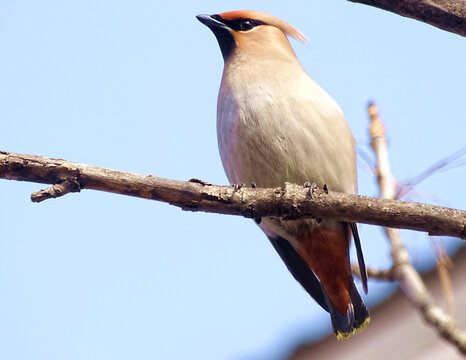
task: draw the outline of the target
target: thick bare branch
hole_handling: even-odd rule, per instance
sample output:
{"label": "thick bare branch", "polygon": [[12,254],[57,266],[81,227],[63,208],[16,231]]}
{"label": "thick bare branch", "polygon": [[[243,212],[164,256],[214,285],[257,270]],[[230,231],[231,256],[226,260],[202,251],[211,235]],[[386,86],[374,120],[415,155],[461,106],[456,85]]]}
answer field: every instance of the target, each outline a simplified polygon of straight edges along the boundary
{"label": "thick bare branch", "polygon": [[466,1],[462,0],[399,0],[395,1],[391,0],[349,0],[349,1],[368,5],[396,13],[396,14],[418,20],[429,24],[444,30],[464,36],[466,36]]}
{"label": "thick bare branch", "polygon": [[[466,333],[459,328],[453,318],[451,317],[436,304],[418,272],[415,269],[410,262],[408,252],[404,246],[398,229],[385,227],[385,231],[391,246],[391,255],[393,259],[393,266],[391,270],[394,279],[398,280],[403,291],[412,304],[420,313],[426,322],[436,329],[439,335],[454,345],[462,354],[466,354]],[[371,145],[377,157],[378,181],[382,198],[393,198],[395,195],[395,183],[391,174],[386,140],[384,128],[375,105],[370,105],[368,111],[371,121],[369,130],[372,141]]]}
{"label": "thick bare branch", "polygon": [[382,199],[332,192],[327,193],[319,189],[310,192],[309,188],[289,183],[283,188],[253,188],[244,186],[237,189],[231,186],[219,186],[208,184],[198,180],[193,180],[186,182],[124,172],[75,163],[64,160],[28,155],[0,152],[0,178],[50,184],[69,184],[61,194],[56,188],[32,194],[32,200],[37,202],[69,192],[85,189],[91,189],[161,201],[178,206],[185,210],[211,212],[243,216],[249,218],[258,218],[266,216],[279,216],[289,220],[305,216],[320,218],[333,218],[339,220],[402,228],[428,232],[432,235],[439,235],[466,238],[466,211],[416,203]]}

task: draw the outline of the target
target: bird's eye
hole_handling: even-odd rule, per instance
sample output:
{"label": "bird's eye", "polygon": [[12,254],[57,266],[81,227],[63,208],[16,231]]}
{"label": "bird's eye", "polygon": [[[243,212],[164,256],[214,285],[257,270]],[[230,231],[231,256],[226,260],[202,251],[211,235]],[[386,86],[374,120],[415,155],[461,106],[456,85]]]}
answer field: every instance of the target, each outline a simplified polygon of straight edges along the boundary
{"label": "bird's eye", "polygon": [[250,30],[254,27],[253,23],[249,20],[242,20],[240,24],[240,28],[242,31],[246,31]]}

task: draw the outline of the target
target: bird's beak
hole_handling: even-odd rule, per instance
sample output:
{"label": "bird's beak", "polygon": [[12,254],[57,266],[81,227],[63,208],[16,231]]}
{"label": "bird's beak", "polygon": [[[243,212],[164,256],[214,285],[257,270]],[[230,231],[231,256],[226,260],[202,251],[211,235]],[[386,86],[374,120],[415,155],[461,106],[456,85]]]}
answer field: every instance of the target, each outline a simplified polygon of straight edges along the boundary
{"label": "bird's beak", "polygon": [[200,14],[202,15],[197,15],[196,17],[199,21],[205,25],[210,28],[218,28],[223,27],[221,28],[227,27],[222,22],[215,20],[212,16],[204,14]]}

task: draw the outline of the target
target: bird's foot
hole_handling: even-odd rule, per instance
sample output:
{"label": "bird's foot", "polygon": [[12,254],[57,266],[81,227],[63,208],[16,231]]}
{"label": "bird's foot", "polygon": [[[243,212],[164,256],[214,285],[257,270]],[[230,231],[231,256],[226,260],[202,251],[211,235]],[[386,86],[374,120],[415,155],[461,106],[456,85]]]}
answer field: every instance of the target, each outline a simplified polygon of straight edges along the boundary
{"label": "bird's foot", "polygon": [[309,195],[312,200],[314,192],[317,188],[317,187],[316,183],[312,183],[312,184],[308,182],[305,182],[303,186],[305,188],[309,188],[308,193],[308,197]]}
{"label": "bird's foot", "polygon": [[239,190],[246,185],[243,183],[239,183],[241,184],[232,184],[233,188],[235,192]]}

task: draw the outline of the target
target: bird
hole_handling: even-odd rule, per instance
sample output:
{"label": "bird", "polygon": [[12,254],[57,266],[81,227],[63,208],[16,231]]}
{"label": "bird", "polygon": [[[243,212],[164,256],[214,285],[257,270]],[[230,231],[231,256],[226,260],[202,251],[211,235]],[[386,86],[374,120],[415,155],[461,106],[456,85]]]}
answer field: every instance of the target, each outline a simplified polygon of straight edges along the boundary
{"label": "bird", "polygon": [[[217,138],[221,160],[229,182],[234,185],[245,184],[266,188],[283,186],[287,182],[316,186],[347,193],[357,193],[357,175],[355,141],[338,104],[306,72],[296,56],[288,37],[307,43],[307,37],[297,29],[275,16],[258,11],[238,10],[209,15],[200,14],[196,18],[211,30],[217,39],[224,61],[224,66],[217,103]],[[370,320],[369,312],[356,287],[351,270],[349,251],[352,231],[364,290],[367,294],[367,276],[357,224],[328,219],[307,219],[287,220],[277,217],[265,217],[256,221],[293,276],[317,303],[330,314],[333,330],[339,340],[350,336],[365,328]]]}

